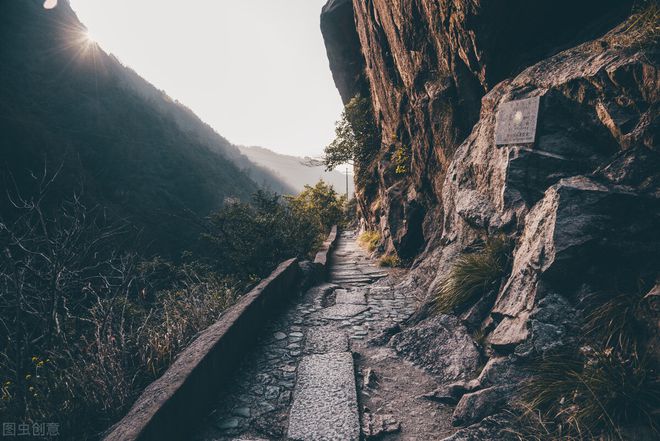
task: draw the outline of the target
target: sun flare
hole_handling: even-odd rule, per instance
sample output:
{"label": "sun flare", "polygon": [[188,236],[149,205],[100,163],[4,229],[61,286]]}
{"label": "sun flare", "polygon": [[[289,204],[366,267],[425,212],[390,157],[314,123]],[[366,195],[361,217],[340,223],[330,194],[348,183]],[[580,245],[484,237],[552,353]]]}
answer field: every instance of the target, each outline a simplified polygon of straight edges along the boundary
{"label": "sun flare", "polygon": [[93,44],[97,43],[97,41],[94,35],[88,30],[86,30],[83,35],[83,37],[88,44]]}

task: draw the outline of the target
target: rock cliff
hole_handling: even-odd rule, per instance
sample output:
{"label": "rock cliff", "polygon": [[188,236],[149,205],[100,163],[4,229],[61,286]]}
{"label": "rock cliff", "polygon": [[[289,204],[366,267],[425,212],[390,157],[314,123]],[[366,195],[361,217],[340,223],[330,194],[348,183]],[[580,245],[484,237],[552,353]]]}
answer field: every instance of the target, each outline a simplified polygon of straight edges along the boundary
{"label": "rock cliff", "polygon": [[[660,263],[660,154],[658,146],[658,97],[660,93],[656,23],[648,30],[630,16],[632,5],[629,1],[542,2],[466,0],[440,1],[422,0],[331,0],[320,16],[331,66],[344,101],[363,90],[366,81],[383,142],[380,153],[368,167],[370,180],[356,189],[365,226],[381,230],[386,250],[415,261],[411,270],[399,287],[421,293],[427,300],[408,329],[392,342],[408,359],[414,344],[399,349],[418,329],[445,328],[446,318],[432,314],[433,299],[448,276],[456,257],[496,236],[508,237],[514,245],[510,267],[499,286],[458,317],[479,339],[485,366],[478,377],[466,371],[467,384],[449,384],[461,375],[444,378],[458,402],[453,417],[457,426],[477,425],[461,431],[450,439],[499,439],[500,421],[487,418],[511,401],[513,385],[528,375],[525,363],[559,348],[579,347],[579,329],[596,294],[607,297],[619,292],[647,292],[643,305],[651,335],[658,333],[657,285]],[[532,97],[541,97],[535,143],[496,147],[494,137],[497,110],[502,103]],[[406,173],[395,172],[394,151],[408,151]],[[343,33],[351,10],[361,54],[356,55],[354,31]],[[651,337],[646,348],[658,361],[657,337]]]}

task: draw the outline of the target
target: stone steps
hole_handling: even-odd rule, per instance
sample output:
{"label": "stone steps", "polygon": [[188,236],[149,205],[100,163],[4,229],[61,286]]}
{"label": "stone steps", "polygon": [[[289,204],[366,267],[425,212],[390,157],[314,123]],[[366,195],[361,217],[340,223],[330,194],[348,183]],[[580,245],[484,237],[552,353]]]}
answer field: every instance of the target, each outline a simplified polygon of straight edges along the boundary
{"label": "stone steps", "polygon": [[371,264],[362,250],[354,243],[352,238],[342,234],[338,248],[331,259],[330,283],[347,289],[335,289],[335,304],[314,312],[313,316],[329,324],[322,326],[307,328],[304,355],[298,366],[298,373],[291,410],[289,416],[288,439],[298,441],[358,441],[360,437],[360,425],[357,398],[354,360],[349,348],[349,337],[346,331],[340,328],[343,323],[369,310],[366,297],[366,290],[350,289],[351,285],[372,283],[376,280],[387,275],[387,272]]}

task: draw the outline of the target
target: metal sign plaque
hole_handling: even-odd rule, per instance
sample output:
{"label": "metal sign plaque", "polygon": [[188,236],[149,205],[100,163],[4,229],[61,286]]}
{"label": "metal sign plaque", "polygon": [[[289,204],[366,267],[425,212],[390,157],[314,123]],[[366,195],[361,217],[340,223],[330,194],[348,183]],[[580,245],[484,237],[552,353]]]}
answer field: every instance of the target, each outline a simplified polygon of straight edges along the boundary
{"label": "metal sign plaque", "polygon": [[497,145],[534,143],[535,138],[540,97],[534,97],[532,98],[512,101],[500,104],[496,118],[495,143]]}

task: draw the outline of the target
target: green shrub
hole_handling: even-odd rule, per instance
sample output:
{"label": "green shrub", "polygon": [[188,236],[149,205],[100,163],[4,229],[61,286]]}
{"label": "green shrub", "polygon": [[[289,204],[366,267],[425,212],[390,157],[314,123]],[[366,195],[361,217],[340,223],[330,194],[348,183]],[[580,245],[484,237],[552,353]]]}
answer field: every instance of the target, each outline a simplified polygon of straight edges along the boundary
{"label": "green shrub", "polygon": [[[293,199],[282,201],[279,196],[261,191],[254,195],[251,203],[238,202],[225,205],[222,209],[211,216],[208,231],[203,236],[206,247],[204,252],[205,258],[219,273],[245,279],[265,276],[277,265],[287,259],[294,257],[306,258],[323,240],[325,224],[315,198]],[[327,215],[333,222],[335,217]],[[341,216],[340,207],[337,216]]]}
{"label": "green shrub", "polygon": [[471,304],[492,289],[496,289],[504,276],[507,270],[511,252],[511,242],[502,235],[488,240],[484,246],[476,252],[460,255],[451,268],[447,277],[442,283],[436,297],[436,307],[438,312],[445,313],[450,313]]}
{"label": "green shrub", "polygon": [[365,248],[370,252],[375,251],[379,244],[381,240],[381,236],[379,232],[375,231],[364,231],[358,238],[358,243]]}
{"label": "green shrub", "polygon": [[401,174],[406,174],[410,171],[411,151],[410,147],[397,141],[399,140],[395,137],[393,141],[395,148],[393,156],[393,161],[395,168],[395,173],[400,175]]}
{"label": "green shrub", "polygon": [[400,267],[402,264],[402,262],[398,256],[394,254],[389,254],[391,255],[386,255],[381,257],[379,260],[379,266],[384,267],[389,267],[393,268],[396,267]]}
{"label": "green shrub", "polygon": [[327,184],[322,180],[319,181],[315,186],[305,185],[304,190],[296,196],[290,196],[286,198],[293,211],[294,215],[303,218],[312,218],[319,226],[324,234],[329,232],[333,225],[341,225],[345,222],[344,211],[344,207],[346,203],[346,199],[345,195],[339,195],[334,189],[332,185]]}

